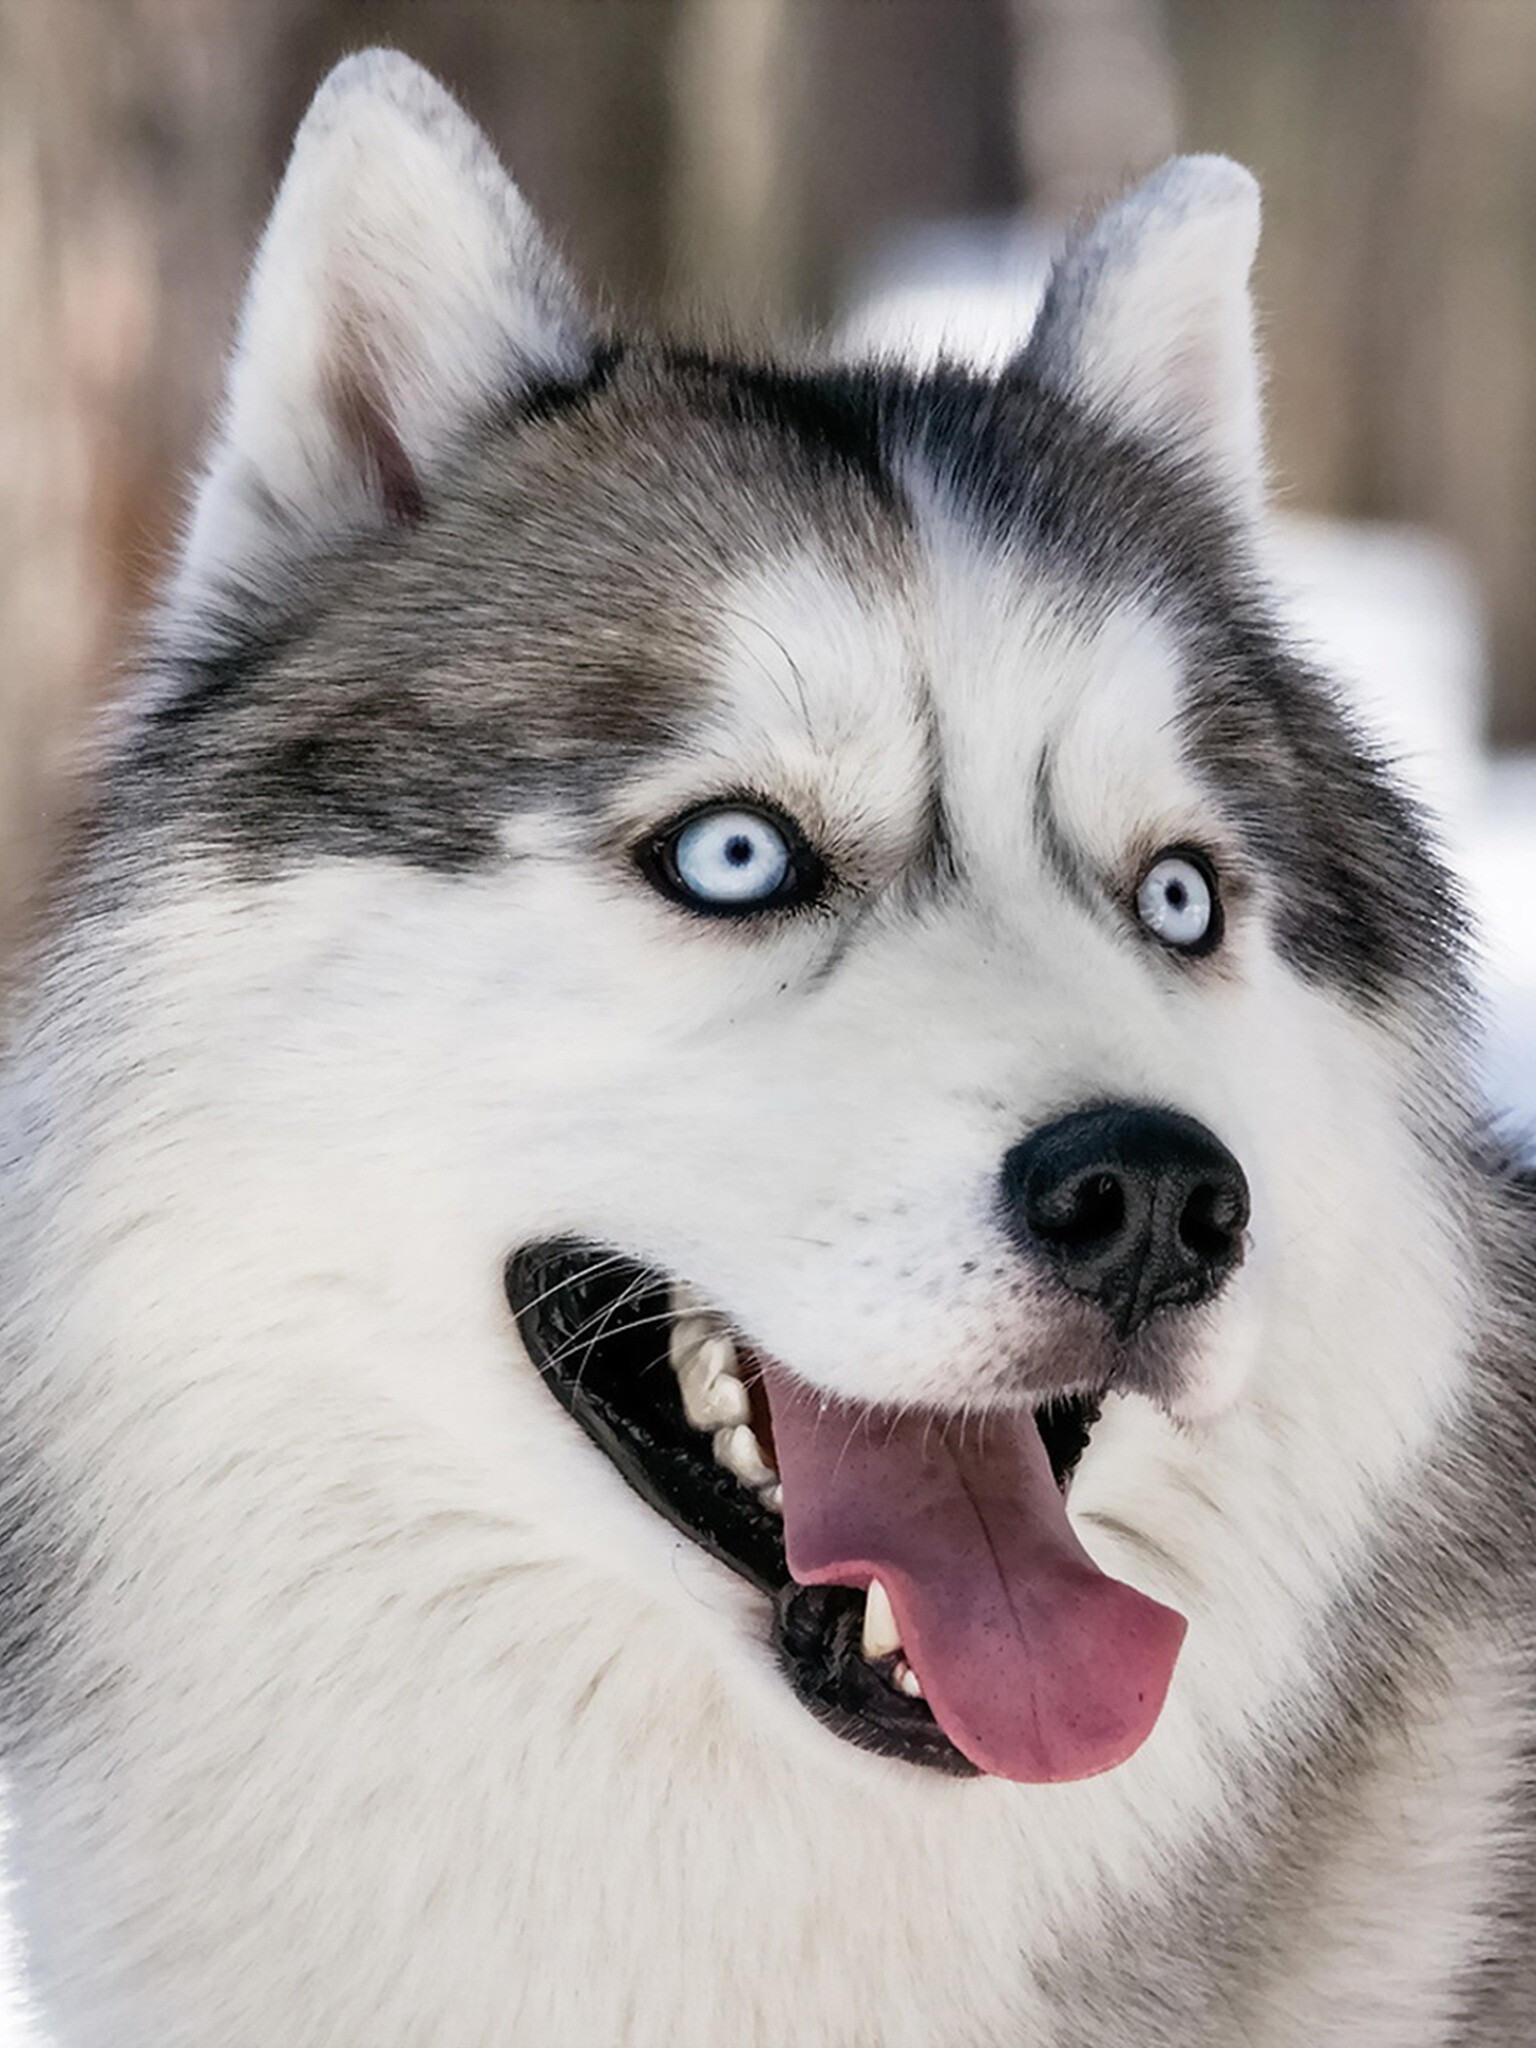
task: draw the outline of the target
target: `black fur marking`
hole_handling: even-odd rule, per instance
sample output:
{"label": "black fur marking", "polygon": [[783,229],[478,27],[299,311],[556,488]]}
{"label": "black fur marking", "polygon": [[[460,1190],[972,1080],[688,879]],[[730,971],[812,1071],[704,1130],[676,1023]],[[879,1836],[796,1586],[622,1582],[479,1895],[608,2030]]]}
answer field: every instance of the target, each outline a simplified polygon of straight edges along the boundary
{"label": "black fur marking", "polygon": [[146,733],[172,731],[216,714],[247,691],[254,677],[273,661],[284,641],[250,636],[238,641],[232,633],[216,653],[182,657],[166,664],[170,686],[145,709],[144,726]]}
{"label": "black fur marking", "polygon": [[890,423],[952,491],[959,507],[1000,545],[1060,577],[1089,617],[1097,604],[1137,597],[1171,617],[1190,656],[1186,745],[1274,878],[1281,944],[1299,970],[1375,1009],[1398,1002],[1410,985],[1459,1002],[1461,911],[1446,873],[1429,850],[1420,817],[1323,686],[1289,653],[1229,512],[1198,474],[1109,429],[1039,387],[1025,364],[995,384],[952,369],[908,384],[890,397]]}
{"label": "black fur marking", "polygon": [[887,511],[898,507],[899,495],[890,463],[885,417],[891,376],[871,366],[799,371],[767,365],[731,365],[701,354],[677,352],[667,359],[691,405],[731,423],[781,438],[790,443],[813,485],[829,468],[853,475]]}
{"label": "black fur marking", "polygon": [[1061,885],[1089,915],[1100,916],[1103,910],[1103,896],[1094,876],[1078,850],[1060,824],[1053,801],[1054,756],[1052,747],[1046,746],[1037,763],[1033,792],[1033,815],[1037,843]]}
{"label": "black fur marking", "polygon": [[[900,478],[915,466],[952,496],[958,516],[1088,619],[1133,598],[1168,616],[1188,659],[1184,737],[1190,758],[1269,877],[1280,942],[1298,970],[1373,1009],[1392,1008],[1411,988],[1458,1000],[1460,909],[1413,810],[1320,684],[1288,653],[1226,507],[1198,476],[1043,389],[1025,361],[994,381],[961,369],[740,367],[688,350],[653,357],[609,344],[581,380],[542,387],[518,400],[439,486],[428,518],[309,569],[281,620],[217,621],[219,652],[170,664],[182,682],[146,719],[118,778],[140,809],[194,811],[199,833],[269,865],[295,852],[380,853],[456,870],[497,857],[499,823],[526,801],[589,805],[689,725],[707,681],[693,636],[710,617],[719,582],[766,551],[792,549],[807,528],[850,562],[908,519]],[[1076,895],[1094,897],[1060,834],[1045,833],[1046,848]],[[205,755],[185,742],[210,720],[222,728]]]}
{"label": "black fur marking", "polygon": [[543,381],[513,394],[503,415],[507,424],[548,422],[579,411],[607,390],[624,357],[624,345],[613,339],[594,349],[585,375],[579,379]]}

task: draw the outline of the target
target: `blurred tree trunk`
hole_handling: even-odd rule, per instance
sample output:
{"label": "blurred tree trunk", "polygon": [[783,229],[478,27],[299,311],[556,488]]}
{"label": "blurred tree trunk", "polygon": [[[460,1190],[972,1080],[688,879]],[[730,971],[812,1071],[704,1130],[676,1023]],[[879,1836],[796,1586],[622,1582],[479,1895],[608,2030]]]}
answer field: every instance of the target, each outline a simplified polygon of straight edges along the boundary
{"label": "blurred tree trunk", "polygon": [[1491,730],[1495,740],[1536,744],[1536,6],[1512,0],[1460,0],[1456,7],[1414,0],[1405,10],[1417,119],[1400,189],[1382,193],[1381,222],[1390,221],[1397,252],[1374,330],[1374,358],[1360,372],[1386,392],[1372,472],[1363,483],[1374,509],[1427,519],[1460,543],[1479,576],[1491,626]]}
{"label": "blurred tree trunk", "polygon": [[1005,214],[1020,202],[1020,182],[1012,103],[1014,64],[1009,0],[794,0],[791,15],[796,86],[790,130],[801,310],[817,321],[844,309],[849,283],[872,250],[894,231],[956,217]]}
{"label": "blurred tree trunk", "polygon": [[145,601],[182,501],[178,477],[191,460],[214,394],[216,353],[229,326],[255,200],[260,111],[249,81],[264,74],[283,7],[235,8],[223,0],[0,0],[0,412],[0,562],[0,939],[9,938],[48,857],[61,768],[86,704],[108,688],[126,620]]}
{"label": "blurred tree trunk", "polygon": [[761,327],[778,318],[796,294],[794,201],[788,160],[790,99],[795,84],[793,0],[684,0],[671,61],[672,110],[676,133],[670,211],[669,314],[685,326],[702,323],[716,310],[740,324]]}
{"label": "blurred tree trunk", "polygon": [[1017,132],[1025,195],[1031,205],[1047,216],[1068,216],[1097,203],[1162,162],[1177,147],[1178,95],[1160,0],[1011,0],[1015,31]]}
{"label": "blurred tree trunk", "polygon": [[1270,400],[1278,482],[1292,501],[1339,514],[1425,522],[1459,543],[1480,582],[1490,626],[1492,736],[1503,742],[1536,743],[1536,191],[1536,4],[1521,0],[1178,0],[1166,0],[1188,115],[1184,145],[1228,150],[1260,173],[1267,208],[1258,284],[1271,363]]}
{"label": "blurred tree trunk", "polygon": [[766,334],[824,320],[842,311],[851,281],[870,251],[892,232],[942,218],[1007,213],[1020,197],[1010,92],[1013,64],[1007,0],[683,0],[672,67],[675,127],[669,313],[685,320],[724,316],[727,324]]}

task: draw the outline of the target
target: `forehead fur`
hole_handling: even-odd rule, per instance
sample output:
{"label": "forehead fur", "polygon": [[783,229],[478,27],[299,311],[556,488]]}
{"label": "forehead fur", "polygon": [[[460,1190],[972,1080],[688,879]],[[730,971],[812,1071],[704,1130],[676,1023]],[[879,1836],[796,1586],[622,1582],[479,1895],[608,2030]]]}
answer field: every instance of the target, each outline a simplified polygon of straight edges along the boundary
{"label": "forehead fur", "polygon": [[[717,720],[723,629],[759,637],[757,657],[739,648],[735,683],[782,660],[739,594],[799,576],[824,636],[858,613],[857,658],[779,679],[819,691],[810,729],[881,704],[880,730],[920,754],[934,734],[916,679],[911,604],[964,603],[968,643],[950,634],[951,659],[974,662],[977,639],[1041,646],[1042,607],[1062,623],[1057,645],[1097,643],[1114,619],[1140,622],[1115,663],[1122,704],[1155,690],[1161,726],[1178,710],[1178,744],[1278,875],[1281,937],[1300,966],[1375,1003],[1446,946],[1452,911],[1405,803],[1272,631],[1234,523],[1200,478],[1041,386],[1023,364],[995,381],[953,369],[744,367],[698,354],[608,350],[581,382],[531,392],[468,441],[414,524],[309,564],[276,621],[227,620],[218,650],[182,659],[117,764],[118,802],[261,867],[312,853],[384,856],[453,870],[500,858],[507,816],[529,803],[586,806],[702,738]],[[1001,706],[947,677],[948,747],[996,754]],[[1085,689],[1087,670],[1038,655],[1020,690]],[[866,759],[867,796],[894,783]]]}
{"label": "forehead fur", "polygon": [[138,766],[176,748],[181,781],[200,725],[219,724],[221,752],[249,726],[323,749],[338,723],[354,727],[359,697],[425,706],[454,725],[515,704],[520,717],[499,750],[507,767],[536,760],[564,741],[631,748],[689,710],[700,633],[711,633],[723,586],[814,541],[827,563],[865,591],[880,587],[911,543],[915,491],[940,493],[975,531],[1047,573],[1068,573],[1089,600],[1112,566],[1119,591],[1167,572],[1140,542],[1146,530],[1209,524],[1208,544],[1186,550],[1209,574],[1224,551],[1220,521],[1193,492],[1168,491],[1158,469],[1019,375],[1000,386],[955,372],[914,378],[891,368],[820,372],[736,366],[699,356],[608,352],[581,384],[535,390],[470,438],[413,526],[367,537],[290,577],[273,612],[256,620],[229,611],[192,654],[169,650],[174,679],[141,720]]}

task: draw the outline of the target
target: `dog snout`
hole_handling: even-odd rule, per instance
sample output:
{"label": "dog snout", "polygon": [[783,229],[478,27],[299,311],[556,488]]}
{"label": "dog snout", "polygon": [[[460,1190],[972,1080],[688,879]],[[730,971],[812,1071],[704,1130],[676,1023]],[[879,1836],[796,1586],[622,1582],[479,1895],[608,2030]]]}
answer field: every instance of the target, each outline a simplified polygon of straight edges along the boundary
{"label": "dog snout", "polygon": [[1103,1309],[1118,1336],[1129,1337],[1160,1309],[1197,1305],[1215,1295],[1241,1259],[1250,1204],[1247,1180],[1237,1160],[1209,1129],[1192,1117],[1156,1106],[1112,1103],[1069,1115],[1034,1132],[1008,1152],[1002,1168],[1003,1202],[1009,1230],[1026,1254],[1045,1261],[1066,1289]]}

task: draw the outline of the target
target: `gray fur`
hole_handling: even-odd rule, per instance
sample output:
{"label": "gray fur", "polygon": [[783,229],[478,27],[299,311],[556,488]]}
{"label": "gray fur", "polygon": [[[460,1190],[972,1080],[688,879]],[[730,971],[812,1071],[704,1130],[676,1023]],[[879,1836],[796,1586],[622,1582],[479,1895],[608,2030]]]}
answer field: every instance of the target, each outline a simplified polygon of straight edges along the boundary
{"label": "gray fur", "polygon": [[[758,1173],[809,1191],[790,1204],[794,1284],[831,1241],[827,1315],[938,1192],[886,1187],[925,1122],[954,1118],[955,1148],[980,1129],[999,1156],[1112,1041],[1115,1003],[1151,980],[1164,1018],[1220,1015],[1248,956],[1174,962],[1135,926],[1134,868],[1085,844],[1064,795],[1055,736],[1020,766],[1001,808],[1032,830],[1039,866],[1004,878],[967,837],[961,686],[907,652],[891,658],[891,814],[862,787],[824,825],[831,881],[787,933],[704,934],[636,872],[636,796],[731,708],[721,669],[742,591],[806,558],[876,619],[909,622],[937,531],[997,578],[988,602],[1047,613],[1063,641],[1121,615],[1151,620],[1179,652],[1175,751],[1238,844],[1228,904],[1271,943],[1296,1017],[1339,1020],[1337,1041],[1368,1048],[1342,1101],[1382,1122],[1411,1189],[1380,1183],[1384,1259],[1455,1272],[1456,1370],[1428,1445],[1369,1497],[1368,1534],[1339,1584],[1318,1564],[1295,1688],[1210,1735],[1214,1792],[1138,1780],[1129,1818],[1097,1842],[1061,1834],[1072,1919],[1042,1909],[1019,1954],[979,1953],[954,2015],[922,2048],[1341,2048],[1377,1980],[1348,1978],[1398,1894],[1373,1866],[1381,1800],[1410,1802],[1458,1728],[1520,1754],[1499,1770],[1498,1840],[1467,1804],[1443,1815],[1481,1902],[1458,1920],[1430,1987],[1451,2017],[1371,2033],[1371,2048],[1505,2048],[1536,2035],[1536,1808],[1530,1767],[1536,1412],[1532,1193],[1489,1161],[1468,1079],[1466,946],[1453,891],[1421,820],[1278,625],[1262,572],[1262,534],[1222,465],[1247,429],[1221,395],[1226,338],[1208,388],[1163,380],[1116,406],[1087,340],[1223,206],[1241,214],[1243,173],[1175,166],[1065,256],[1030,350],[999,376],[747,361],[630,339],[594,342],[482,142],[405,60],[370,55],[342,67],[311,144],[354,93],[406,110],[508,240],[497,302],[531,304],[533,327],[570,345],[521,355],[510,330],[493,400],[408,448],[396,392],[341,446],[343,517],[310,522],[225,447],[212,476],[273,551],[241,573],[192,576],[157,627],[150,677],[105,749],[102,797],[56,934],[43,946],[2,1093],[7,1460],[0,1470],[0,1642],[39,1974],[71,2048],[252,2048],[280,1989],[286,2043],[610,2048],[583,2036],[582,1995],[610,1997],[626,2046],[793,2039],[819,2048],[890,2048],[907,2022],[875,1983],[860,2023],[816,1972],[841,1938],[833,1875],[854,1869],[881,1893],[841,1901],[872,1940],[893,1912],[917,1967],[945,1968],[994,1903],[943,1887],[1002,1840],[997,1786],[937,1788],[907,1766],[857,1775],[833,1736],[773,1718],[757,1611],[656,1546],[478,1296],[427,1294],[402,1398],[369,1395],[415,1248],[390,1238],[390,1202],[441,1172],[421,1226],[459,1279],[460,1183],[509,1100],[532,1152],[509,1212],[565,1232],[565,1156],[538,1153],[572,1086],[541,1036],[528,1039],[534,1081],[502,1055],[507,988],[540,991],[576,1071],[660,1001],[648,981],[594,1020],[584,952],[657,949],[685,992],[733,962],[724,1021],[702,996],[663,1059],[602,1083],[581,1188],[595,1210],[611,1180],[647,1175],[637,1254],[662,1262],[693,1180],[712,1182],[723,1214]],[[943,1031],[920,1047],[912,1120],[881,1151],[850,1215],[830,1181],[801,1047],[830,1045],[849,1093],[937,1016],[976,1070],[959,1073]],[[1038,1036],[1048,1072],[1011,1094],[1008,1062],[1034,984],[1050,978],[1008,921],[1015,899],[1106,965],[1090,1000]],[[360,1214],[385,1217],[353,1269],[309,1271],[285,1235],[285,1204],[329,1227],[329,1143],[371,1162],[351,1186]],[[1225,1475],[1179,1479],[1166,1533],[1131,1509],[1099,1522],[1158,1582],[1178,1579],[1180,1508],[1216,1512]],[[911,958],[912,1014],[795,1037],[887,958]],[[433,1431],[486,1352],[496,1362],[468,1409],[475,1432],[524,1456],[529,1498],[486,1483],[463,1440]],[[498,1921],[491,1952],[455,1947],[481,1893],[577,1930],[556,1968]],[[248,1258],[202,1222],[187,1159],[259,1191]],[[951,1279],[939,1256],[892,1255],[890,1290],[913,1322]],[[776,643],[763,700],[806,718],[822,678]],[[540,1485],[588,1486],[593,1527],[624,1532],[599,1566]],[[179,1890],[180,1848],[167,1851],[163,1805],[194,1869],[204,1832],[235,1842],[214,1883]],[[575,879],[502,959],[508,914],[551,872]],[[718,1934],[790,1916],[759,1980]],[[351,1953],[404,1901],[410,1931],[358,1983]],[[1275,1605],[1331,1501],[1302,1488]],[[294,1856],[267,1885],[273,1785],[293,1801]],[[343,1860],[400,1792],[385,1868]],[[1066,1788],[1003,1788],[1036,1800],[1018,1855],[1050,1831]],[[309,1867],[322,1869],[326,1951],[291,1960],[311,1930]],[[350,1716],[411,1768],[372,1781]],[[637,1964],[623,1947],[637,1914],[673,1913]],[[965,1038],[966,990],[997,991],[985,1039]],[[561,922],[568,899],[613,922],[579,944]],[[635,1158],[608,1131],[656,1097],[655,1127],[639,1121]],[[997,1256],[970,1212],[966,1283]],[[612,1866],[571,1879],[584,1841],[614,1845]],[[163,1572],[184,1624],[139,1603]],[[1031,1307],[1030,1277],[999,1264],[1010,1307]],[[631,1867],[619,1859],[633,1814],[655,1814]],[[1189,1344],[1168,1339],[1159,1389],[1177,1385]],[[378,1098],[325,1113],[376,1066]],[[497,1616],[538,1613],[526,1641],[503,1641]],[[456,1577],[431,1577],[438,1544],[463,1544]],[[708,1096],[701,1138],[678,1075]],[[1153,1877],[1115,1859],[1151,1840]],[[112,1276],[149,1246],[135,1293]]]}
{"label": "gray fur", "polygon": [[1071,576],[1083,605],[1138,594],[1172,617],[1191,648],[1190,752],[1248,820],[1254,854],[1290,883],[1288,940],[1298,965],[1367,1001],[1392,998],[1409,982],[1450,995],[1459,985],[1456,906],[1403,797],[1275,628],[1244,537],[1200,477],[1089,420],[1021,363],[998,385],[963,373],[759,368],[632,347],[584,382],[516,403],[427,500],[420,520],[313,563],[283,618],[226,622],[216,654],[165,652],[173,688],[159,696],[115,776],[140,823],[162,803],[247,862],[277,862],[315,852],[380,852],[449,868],[495,857],[494,823],[522,800],[589,799],[674,728],[707,686],[690,632],[726,579],[812,532],[859,573],[884,575],[911,535],[904,476],[915,466],[1036,577]]}

